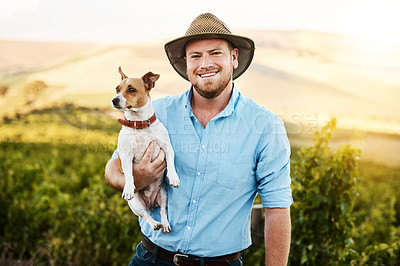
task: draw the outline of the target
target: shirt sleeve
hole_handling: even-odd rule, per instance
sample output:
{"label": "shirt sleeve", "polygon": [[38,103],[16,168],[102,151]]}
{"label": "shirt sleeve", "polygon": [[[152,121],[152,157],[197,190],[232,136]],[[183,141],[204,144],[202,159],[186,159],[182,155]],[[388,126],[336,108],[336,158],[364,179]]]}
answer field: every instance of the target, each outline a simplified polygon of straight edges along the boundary
{"label": "shirt sleeve", "polygon": [[117,159],[118,157],[118,149],[116,149],[113,153],[111,157],[111,159]]}
{"label": "shirt sleeve", "polygon": [[288,208],[293,203],[291,187],[290,168],[290,147],[283,121],[277,116],[271,121],[274,123],[269,123],[264,130],[264,132],[260,138],[258,160],[256,171],[256,176],[258,184],[257,190],[261,197],[263,206],[266,208]]}

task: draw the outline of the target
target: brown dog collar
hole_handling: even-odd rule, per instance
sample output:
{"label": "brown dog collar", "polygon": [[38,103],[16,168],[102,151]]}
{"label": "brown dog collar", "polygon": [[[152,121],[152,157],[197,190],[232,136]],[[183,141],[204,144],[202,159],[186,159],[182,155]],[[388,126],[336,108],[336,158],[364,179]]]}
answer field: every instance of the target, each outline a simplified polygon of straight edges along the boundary
{"label": "brown dog collar", "polygon": [[153,114],[154,115],[147,120],[141,121],[132,121],[125,119],[118,119],[118,121],[121,125],[136,129],[143,129],[148,127],[153,123],[156,121],[156,116],[157,115]]}

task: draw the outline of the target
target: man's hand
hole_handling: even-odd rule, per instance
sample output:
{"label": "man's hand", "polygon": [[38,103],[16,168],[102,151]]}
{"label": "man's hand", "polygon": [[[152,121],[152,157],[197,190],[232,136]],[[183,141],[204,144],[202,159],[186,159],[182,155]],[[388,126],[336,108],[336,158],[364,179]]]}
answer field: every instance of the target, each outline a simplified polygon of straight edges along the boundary
{"label": "man's hand", "polygon": [[136,190],[140,190],[146,187],[157,180],[164,172],[166,167],[165,157],[165,153],[161,148],[159,153],[155,159],[152,162],[151,159],[156,147],[156,143],[152,142],[147,149],[140,163],[133,163],[133,169],[134,183],[136,187]]}
{"label": "man's hand", "polygon": [[[165,156],[165,152],[160,149],[160,151],[156,158],[151,162],[151,158],[153,154],[156,147],[155,142],[152,142],[147,149],[140,163],[133,163],[133,169],[134,183],[137,191],[142,189],[149,185],[156,180],[159,176],[163,174],[166,167]],[[120,170],[119,166],[118,159],[110,159],[107,164],[105,170],[105,177],[110,186],[119,191],[122,192],[125,184],[125,179],[124,175]]]}

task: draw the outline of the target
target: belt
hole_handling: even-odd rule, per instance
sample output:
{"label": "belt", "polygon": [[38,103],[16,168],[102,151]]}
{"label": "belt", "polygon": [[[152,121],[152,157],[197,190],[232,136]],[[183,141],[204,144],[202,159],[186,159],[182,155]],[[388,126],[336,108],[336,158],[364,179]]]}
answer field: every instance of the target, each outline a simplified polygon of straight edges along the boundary
{"label": "belt", "polygon": [[[171,252],[162,248],[157,246],[157,256],[168,261],[172,262],[176,265],[181,266],[195,266],[200,265],[203,260],[203,265],[208,266],[218,266],[229,265],[231,261],[237,260],[240,256],[240,252],[238,252],[227,255],[215,257],[201,257]],[[142,243],[145,248],[151,252],[153,252],[156,246],[151,241],[144,237]]]}

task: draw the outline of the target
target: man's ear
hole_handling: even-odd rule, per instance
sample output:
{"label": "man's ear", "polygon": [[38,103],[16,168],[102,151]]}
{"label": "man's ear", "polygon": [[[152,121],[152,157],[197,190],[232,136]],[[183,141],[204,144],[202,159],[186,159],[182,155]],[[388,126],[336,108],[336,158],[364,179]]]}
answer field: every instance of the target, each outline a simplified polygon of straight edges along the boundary
{"label": "man's ear", "polygon": [[151,90],[155,85],[155,82],[159,79],[160,75],[159,74],[155,74],[151,72],[147,72],[142,78],[142,79],[144,82],[147,90]]}
{"label": "man's ear", "polygon": [[233,66],[234,69],[237,69],[239,65],[238,59],[239,55],[239,52],[237,48],[233,48],[231,53]]}

